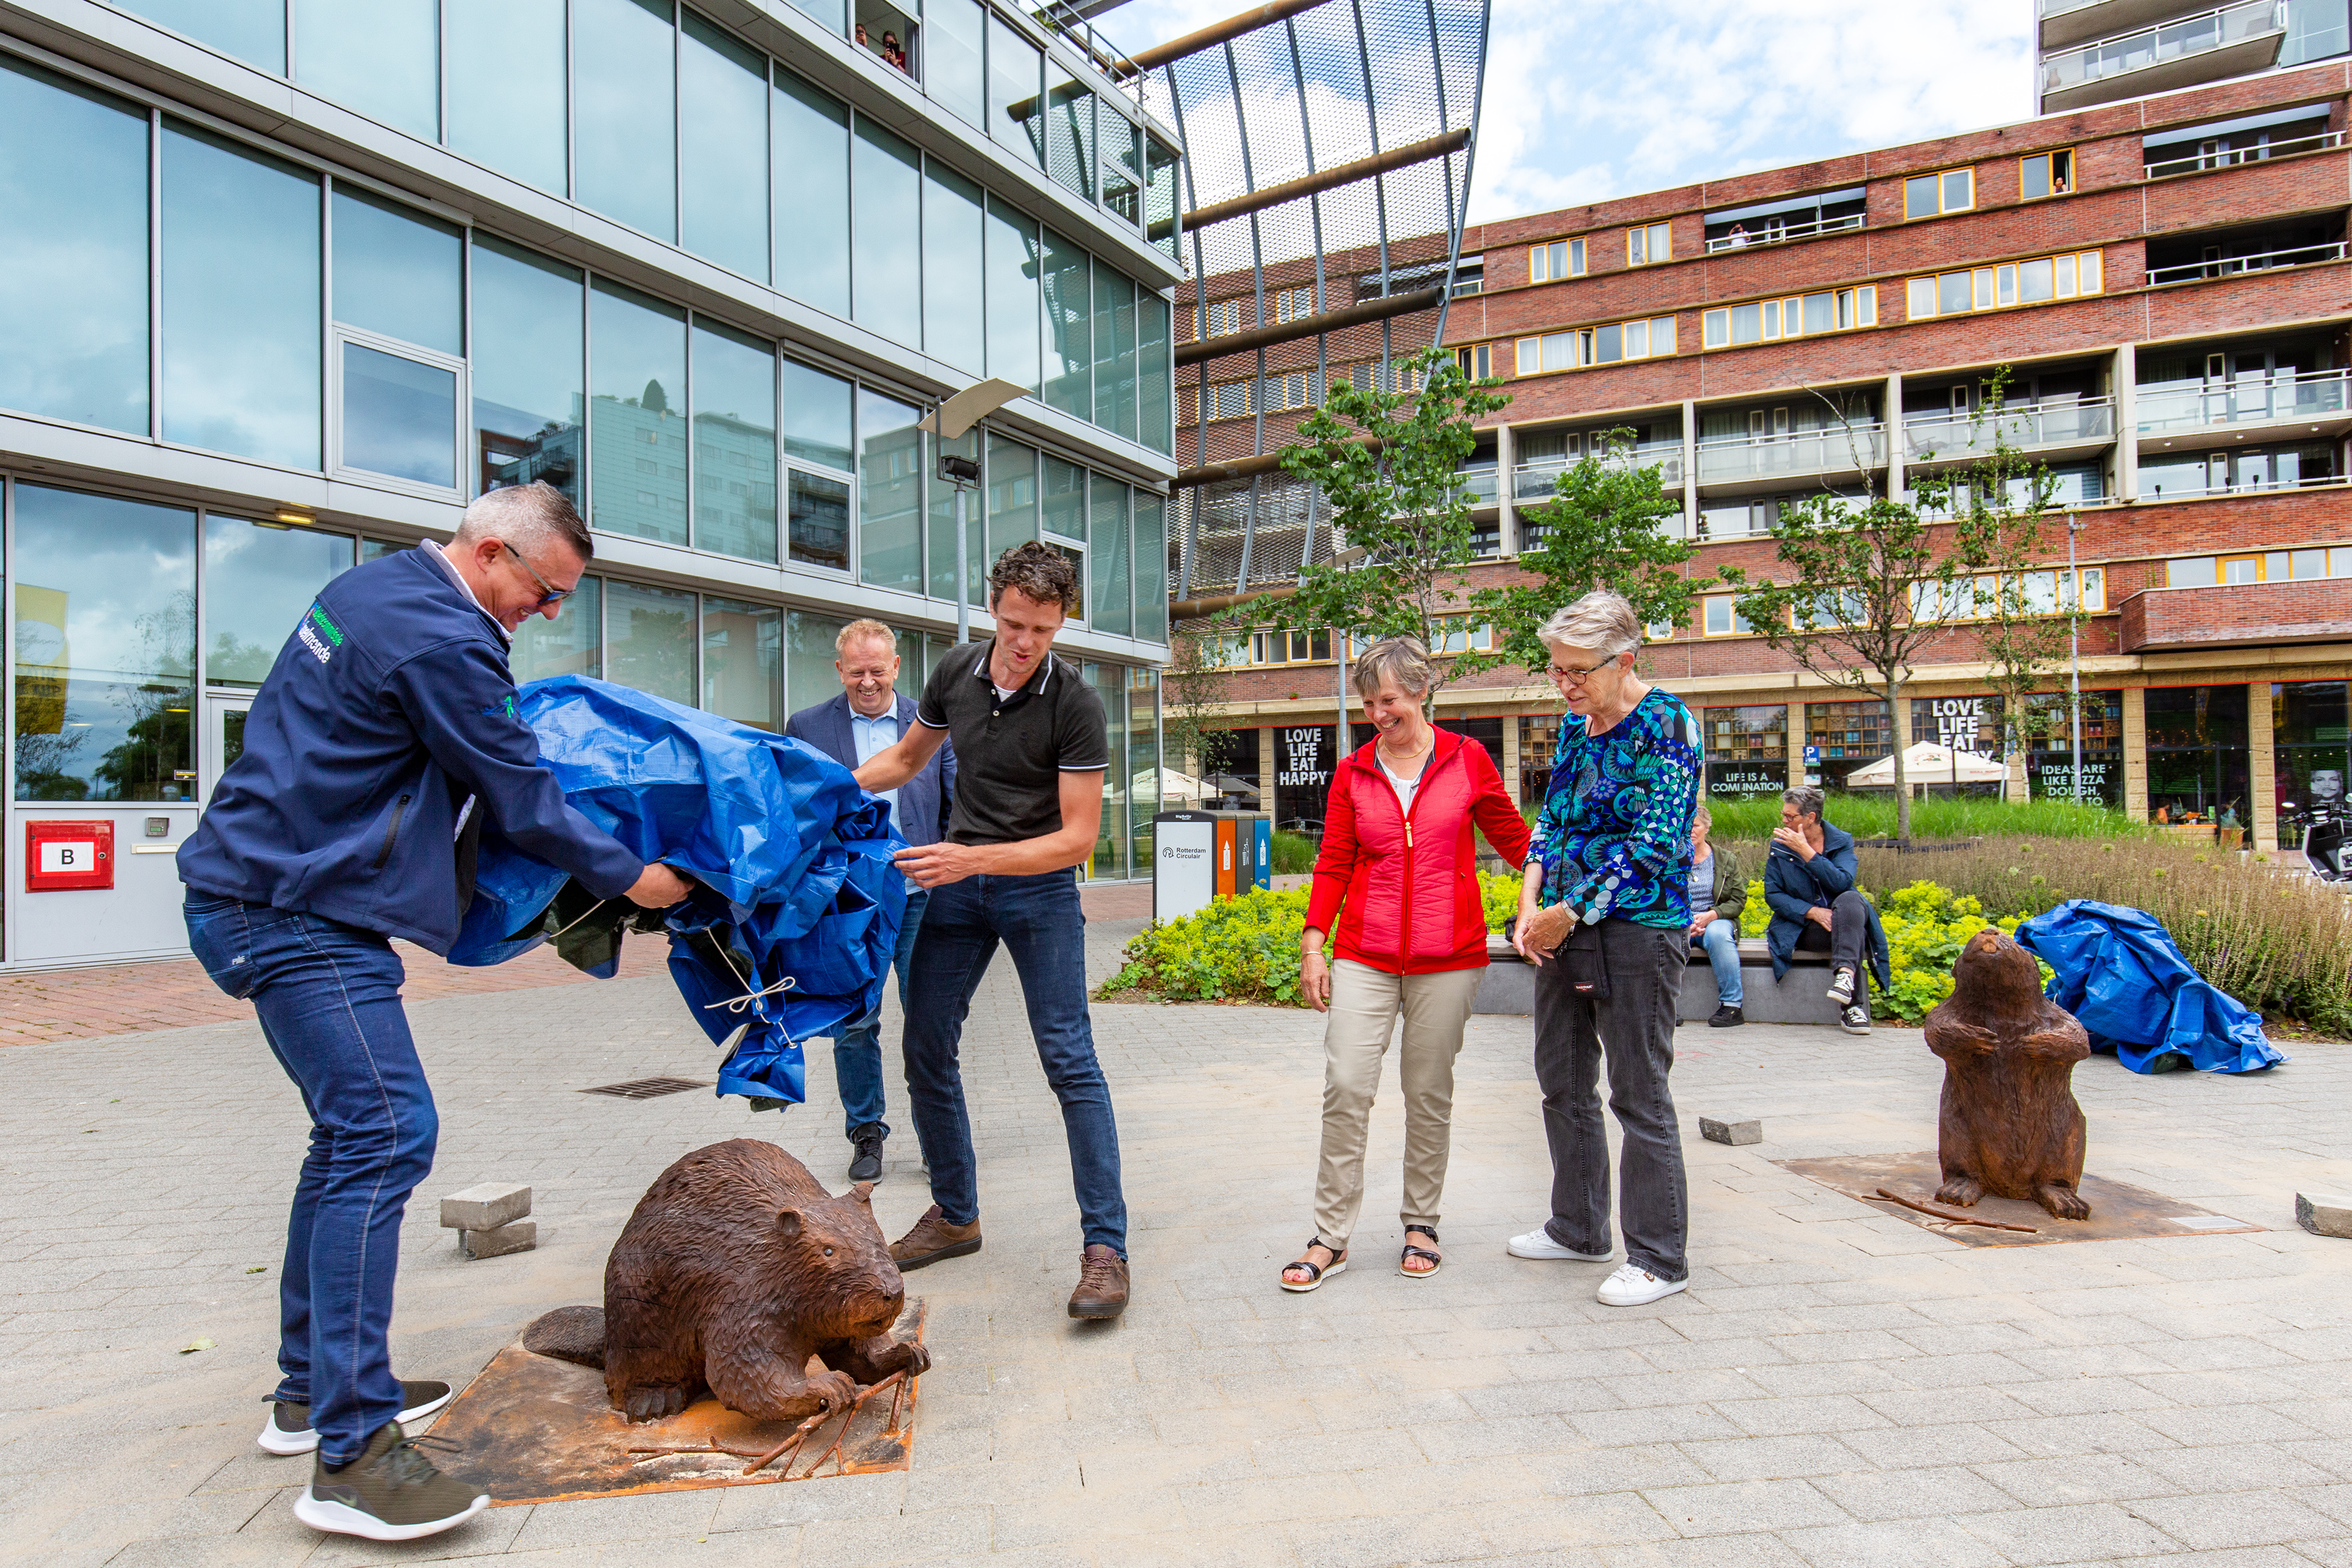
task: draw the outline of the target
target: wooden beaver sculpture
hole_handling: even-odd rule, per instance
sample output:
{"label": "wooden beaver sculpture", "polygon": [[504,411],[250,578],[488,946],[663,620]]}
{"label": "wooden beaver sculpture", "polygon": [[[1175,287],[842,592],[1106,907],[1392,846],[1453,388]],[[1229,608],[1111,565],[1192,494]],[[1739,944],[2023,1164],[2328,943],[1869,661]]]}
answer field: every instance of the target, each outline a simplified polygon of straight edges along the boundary
{"label": "wooden beaver sculpture", "polygon": [[1968,940],[1954,966],[1954,993],[1927,1016],[1926,1044],[1947,1066],[1939,1113],[1939,1155],[1943,1181],[1935,1199],[1966,1207],[1986,1194],[2038,1202],[2055,1218],[2086,1220],[2091,1210],[2077,1191],[2084,1159],[2087,1123],[2070,1089],[2073,1067],[2090,1054],[2086,1031],[2077,1019],[2043,995],[2035,958],[1998,930],[1986,929]]}
{"label": "wooden beaver sculpture", "polygon": [[[911,1378],[929,1368],[922,1345],[890,1337],[904,1303],[904,1284],[870,1209],[870,1183],[832,1197],[796,1158],[765,1141],[738,1139],[696,1150],[675,1162],[646,1192],[608,1258],[604,1308],[569,1307],[543,1315],[525,1331],[525,1349],[603,1370],[613,1403],[635,1423],[677,1415],[707,1390],[726,1407],[759,1420],[791,1420],[849,1405],[862,1385],[903,1370]],[[828,1370],[808,1373],[812,1353]]]}

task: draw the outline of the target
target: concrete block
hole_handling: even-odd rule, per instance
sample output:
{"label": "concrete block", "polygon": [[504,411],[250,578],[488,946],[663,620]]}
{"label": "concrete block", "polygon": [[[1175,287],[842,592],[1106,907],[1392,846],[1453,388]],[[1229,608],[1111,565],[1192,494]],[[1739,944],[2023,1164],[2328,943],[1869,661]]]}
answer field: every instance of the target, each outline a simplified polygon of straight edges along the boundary
{"label": "concrete block", "polygon": [[536,1223],[527,1219],[511,1222],[492,1229],[462,1229],[459,1233],[459,1247],[467,1258],[478,1259],[533,1249],[536,1244]]}
{"label": "concrete block", "polygon": [[445,1228],[480,1231],[493,1230],[530,1214],[533,1190],[527,1184],[486,1183],[441,1199],[439,1225]]}
{"label": "concrete block", "polygon": [[2352,1197],[2339,1194],[2298,1193],[2295,1196],[2295,1215],[2301,1227],[2315,1235],[2352,1238]]}
{"label": "concrete block", "polygon": [[1706,1140],[1734,1146],[1754,1144],[1761,1141],[1761,1124],[1759,1119],[1728,1123],[1703,1117],[1699,1121],[1702,1135]]}

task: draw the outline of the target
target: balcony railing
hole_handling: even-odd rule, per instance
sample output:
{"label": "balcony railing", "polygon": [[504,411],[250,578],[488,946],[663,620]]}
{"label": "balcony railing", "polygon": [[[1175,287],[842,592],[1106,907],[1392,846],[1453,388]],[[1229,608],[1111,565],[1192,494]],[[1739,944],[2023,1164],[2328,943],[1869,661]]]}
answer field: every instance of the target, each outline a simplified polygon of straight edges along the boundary
{"label": "balcony railing", "polygon": [[2277,0],[2249,0],[2053,53],[2045,58],[2042,87],[2045,97],[2205,54],[2284,32],[2285,6]]}
{"label": "balcony railing", "polygon": [[2300,374],[2285,373],[2221,384],[2168,387],[2142,386],[2137,395],[2137,426],[2142,434],[2337,418],[2347,409],[2347,378],[2352,373],[2338,369]]}
{"label": "balcony railing", "polygon": [[2346,138],[2342,132],[2327,132],[2254,145],[2191,153],[2144,163],[2144,177],[2152,179],[2342,146]]}
{"label": "balcony railing", "polygon": [[1904,423],[1906,452],[1911,459],[1984,457],[2000,443],[2026,451],[2110,439],[2115,430],[2111,399],[2099,398],[2044,404],[2014,404],[2004,406],[1996,421],[1992,416],[1935,413],[1906,416]]}
{"label": "balcony railing", "polygon": [[[1677,437],[1633,445],[1622,461],[1612,455],[1603,455],[1602,465],[1609,468],[1653,467],[1659,469],[1662,486],[1679,487],[1683,480],[1682,443]],[[1514,472],[1514,499],[1522,501],[1549,500],[1554,495],[1558,478],[1577,461],[1564,457],[1540,459],[1518,466]]]}
{"label": "balcony railing", "polygon": [[1864,215],[1849,214],[1806,223],[1760,228],[1753,232],[1706,239],[1705,249],[1709,255],[1751,246],[1774,244],[1864,227]]}
{"label": "balcony railing", "polygon": [[1702,440],[1696,447],[1697,477],[1702,485],[1783,477],[1792,478],[1855,470],[1861,467],[1883,465],[1886,453],[1886,432],[1884,424],[1869,423],[1769,437],[1736,436]]}
{"label": "balcony railing", "polygon": [[2339,241],[2293,247],[2240,257],[2221,258],[2150,268],[2146,278],[2150,288],[2231,276],[2238,273],[2304,266],[2342,260],[2346,258],[2346,243]]}
{"label": "balcony railing", "polygon": [[2323,475],[2285,479],[2223,479],[2222,482],[2214,483],[2210,469],[2195,480],[2167,479],[2146,489],[2142,500],[2189,499],[2345,486],[2347,482],[2347,475]]}

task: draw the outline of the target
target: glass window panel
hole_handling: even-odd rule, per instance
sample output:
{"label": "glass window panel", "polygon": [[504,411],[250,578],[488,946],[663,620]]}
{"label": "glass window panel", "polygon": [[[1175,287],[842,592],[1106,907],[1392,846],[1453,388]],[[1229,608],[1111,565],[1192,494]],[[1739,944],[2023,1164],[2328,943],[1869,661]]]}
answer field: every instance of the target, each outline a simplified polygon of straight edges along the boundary
{"label": "glass window panel", "polygon": [[842,104],[788,72],[778,70],[773,108],[777,287],[804,302],[845,319],[849,314],[849,116]]}
{"label": "glass window panel", "polygon": [[989,19],[989,125],[993,134],[1006,145],[1024,151],[1029,159],[1043,165],[1044,119],[1039,110],[1042,84],[1042,54],[1008,23],[992,14]]}
{"label": "glass window panel", "polygon": [[341,462],[345,467],[446,489],[456,488],[457,377],[454,371],[353,343],[342,343]]}
{"label": "glass window panel", "polygon": [[[684,247],[750,278],[765,281],[769,276],[767,58],[688,9],[684,16],[678,58],[681,196]],[[795,237],[806,217],[796,216]]]}
{"label": "glass window panel", "polygon": [[1095,850],[1087,867],[1089,879],[1121,879],[1127,875],[1125,860],[1128,835],[1126,806],[1129,782],[1127,764],[1126,670],[1122,666],[1089,662],[1083,668],[1087,681],[1095,689],[1104,708],[1108,765],[1104,773],[1102,804]]}
{"label": "glass window panel", "polygon": [[1730,323],[1730,342],[1735,345],[1751,343],[1759,341],[1761,317],[1760,307],[1756,303],[1733,306],[1729,310]]}
{"label": "glass window panel", "polygon": [[987,270],[982,262],[983,239],[982,188],[934,162],[924,171],[922,226],[924,324],[923,347],[927,353],[975,376],[984,374],[988,335],[982,293]]}
{"label": "glass window panel", "polygon": [[517,684],[567,673],[602,678],[602,578],[583,575],[573,593],[559,603],[557,618],[550,622],[542,614],[530,616],[518,628],[509,653],[510,668]]}
{"label": "glass window panel", "polygon": [[1097,473],[1089,476],[1090,539],[1093,583],[1089,597],[1092,626],[1102,631],[1124,635],[1132,631],[1133,620],[1129,601],[1130,565],[1127,511],[1129,486]]}
{"label": "glass window panel", "polygon": [[784,611],[778,606],[707,596],[702,604],[702,709],[737,721],[781,733],[784,729],[786,694],[783,664]]}
{"label": "glass window panel", "polygon": [[209,684],[259,685],[285,643],[321,587],[354,564],[354,542],[351,536],[247,521],[215,513],[205,516],[204,527],[206,648],[203,679]]}
{"label": "glass window panel", "polygon": [[1141,193],[1144,178],[1144,134],[1140,129],[1105,103],[1098,106],[1103,205],[1132,225],[1141,223]]}
{"label": "glass window panel", "polygon": [[2014,265],[2003,264],[1997,268],[1996,302],[2003,306],[2012,305],[2018,302],[2018,269]]}
{"label": "glass window panel", "polygon": [[320,190],[316,175],[167,121],[163,150],[163,433],[168,440],[308,470],[320,467]]}
{"label": "glass window panel", "polygon": [[1971,309],[1971,275],[1964,270],[1938,275],[1937,314],[1951,314],[1966,312]]}
{"label": "glass window panel", "polygon": [[1906,219],[1933,216],[1938,211],[1937,176],[1928,175],[1906,179],[1904,185],[1905,196],[1905,215]]}
{"label": "glass window panel", "polygon": [[1055,457],[1044,458],[1043,492],[1043,526],[1046,532],[1083,542],[1087,537],[1087,469]]}
{"label": "glass window panel", "polygon": [[2019,266],[2019,298],[2024,303],[2045,301],[2053,298],[2053,263],[2048,258],[2024,262]]}
{"label": "glass window panel", "polygon": [[798,563],[846,572],[849,565],[849,482],[796,468],[788,470],[789,495],[788,545],[790,559]]}
{"label": "glass window panel", "polygon": [[607,578],[605,639],[607,679],[691,707],[695,705],[696,601],[695,594]]}
{"label": "glass window panel", "polygon": [[2326,561],[2326,553],[2325,549],[2297,550],[2289,553],[2291,576],[2295,579],[2316,578],[2327,575]]}
{"label": "glass window panel", "polygon": [[908,346],[920,346],[922,327],[921,255],[919,247],[920,186],[919,154],[913,145],[861,115],[856,118],[852,153],[854,210],[853,225],[854,317],[859,323]]}
{"label": "glass window panel", "polygon": [[1834,330],[1837,324],[1835,295],[1830,291],[1805,295],[1802,301],[1802,331],[1807,333],[1822,332]]}
{"label": "glass window panel", "polygon": [[1942,177],[1941,208],[1947,212],[1963,210],[1972,205],[1972,172],[1968,169],[1946,173]]}
{"label": "glass window panel", "polygon": [[591,294],[590,437],[593,522],[595,528],[678,544],[687,543],[687,456],[683,417],[686,383],[686,312],[599,279]]}
{"label": "glass window panel", "polygon": [[123,7],[184,36],[277,75],[285,75],[285,0],[131,0]]}
{"label": "glass window panel", "polygon": [[777,507],[776,357],[769,345],[698,319],[692,331],[692,416],[694,429],[695,546],[716,552],[767,563],[777,561]]}
{"label": "glass window panel", "polygon": [[501,173],[562,196],[567,193],[566,0],[457,0],[447,11],[446,140],[451,149]]}
{"label": "glass window panel", "polygon": [[852,383],[787,357],[782,363],[783,402],[782,428],[784,451],[790,456],[849,472],[853,466],[851,423]]}
{"label": "glass window panel", "polygon": [[2054,292],[2057,297],[2065,298],[2074,297],[2078,291],[2078,273],[2075,256],[2068,255],[2053,258],[2054,282]]}
{"label": "glass window panel", "polygon": [[987,371],[990,375],[1037,391],[1040,387],[1039,315],[1041,258],[1037,224],[992,195],[987,201],[986,248]]}
{"label": "glass window panel", "polygon": [[1158,671],[1145,668],[1130,668],[1128,699],[1129,741],[1127,769],[1132,783],[1130,800],[1131,866],[1136,876],[1149,876],[1153,866],[1153,820],[1161,805],[1160,752]]}
{"label": "glass window panel", "polygon": [[928,0],[923,8],[925,25],[922,33],[924,79],[931,99],[977,127],[986,122],[986,82],[983,68],[984,9],[973,0]]}
{"label": "glass window panel", "polygon": [[2080,290],[2084,295],[2103,292],[2102,273],[2102,252],[2093,251],[2079,254]]}
{"label": "glass window panel", "polygon": [[790,710],[796,710],[843,694],[840,677],[834,666],[836,654],[835,641],[846,620],[796,610],[790,612],[788,625],[787,686]]}
{"label": "glass window panel", "polygon": [[480,468],[476,481],[480,490],[542,479],[565,492],[576,506],[583,504],[581,451],[583,398],[583,277],[578,271],[527,251],[478,235],[473,248],[472,416]]}
{"label": "glass window panel", "polygon": [[676,239],[676,117],[675,39],[671,0],[573,0],[575,197],[585,205],[663,240]]}
{"label": "glass window panel", "polygon": [[0,269],[0,406],[145,436],[149,430],[148,232],[148,117],[143,110],[15,62],[0,61],[0,122],[9,129],[0,142],[0,210],[8,216],[7,265]]}
{"label": "glass window panel", "polygon": [[438,0],[371,0],[361,5],[343,0],[294,0],[295,78],[304,88],[393,127],[430,141],[438,141]]}
{"label": "glass window panel", "polygon": [[1098,263],[1094,268],[1094,342],[1096,360],[1094,423],[1129,438],[1136,436],[1136,377],[1138,363],[1133,283],[1124,276]]}
{"label": "glass window panel", "polygon": [[462,319],[461,238],[457,231],[340,186],[333,198],[331,297],[335,321],[456,356],[463,354]]}
{"label": "glass window panel", "polygon": [[1055,80],[1048,95],[1048,172],[1056,182],[1090,200],[1094,192],[1095,102],[1092,92],[1055,67],[1051,68]]}
{"label": "glass window panel", "polygon": [[[1624,358],[1624,347],[1622,325],[1613,323],[1596,329],[1593,363],[1615,363]],[[1771,308],[1777,316],[1777,305]]]}
{"label": "glass window panel", "polygon": [[1135,636],[1148,641],[1162,644],[1168,642],[1168,605],[1165,526],[1165,500],[1139,490],[1134,494],[1133,524]]}
{"label": "glass window panel", "polygon": [[1092,419],[1093,315],[1090,261],[1086,250],[1047,228],[1044,232],[1044,304],[1046,333],[1045,373],[1045,401],[1055,408],[1085,419]]}
{"label": "glass window panel", "polygon": [[919,593],[922,591],[921,442],[916,425],[921,411],[862,386],[858,394],[861,574],[866,583]]}
{"label": "glass window panel", "polygon": [[194,511],[19,483],[15,490],[13,579],[16,795],[23,800],[191,800],[196,798],[191,713],[194,705],[195,520]]}
{"label": "glass window panel", "polygon": [[1995,268],[1976,268],[1973,274],[1973,299],[1975,307],[1979,310],[1992,308],[1996,302],[1994,279]]}
{"label": "glass window panel", "polygon": [[1147,133],[1148,183],[1145,202],[1145,217],[1149,235],[1155,245],[1173,259],[1179,253],[1178,158],[1174,152]]}
{"label": "glass window panel", "polygon": [[987,440],[988,547],[982,574],[984,581],[987,565],[1010,547],[1037,537],[1037,452],[1018,443],[992,434]]}
{"label": "glass window panel", "polygon": [[[980,431],[973,430],[952,441],[942,443],[927,437],[924,451],[934,455],[926,470],[934,476],[929,488],[929,593],[934,597],[951,600],[955,596],[955,487],[937,478],[936,454],[942,452],[979,460],[982,455]],[[978,606],[982,602],[979,586],[986,562],[984,498],[967,489],[964,494],[966,545],[966,588],[968,602]]]}
{"label": "glass window panel", "polygon": [[[1139,436],[1146,445],[1164,454],[1173,455],[1173,368],[1171,354],[1171,306],[1166,299],[1138,285],[1139,327]],[[1671,350],[1670,339],[1661,347],[1654,344],[1654,353]]]}

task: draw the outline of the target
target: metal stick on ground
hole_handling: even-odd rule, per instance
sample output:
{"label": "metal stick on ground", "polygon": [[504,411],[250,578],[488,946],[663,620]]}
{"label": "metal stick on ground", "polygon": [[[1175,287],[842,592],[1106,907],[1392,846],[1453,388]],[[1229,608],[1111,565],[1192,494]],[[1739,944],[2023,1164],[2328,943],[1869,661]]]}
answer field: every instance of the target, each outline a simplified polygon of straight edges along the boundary
{"label": "metal stick on ground", "polygon": [[1895,1194],[1884,1187],[1875,1190],[1879,1198],[1949,1223],[2039,1235],[2037,1227],[1950,1214]]}

